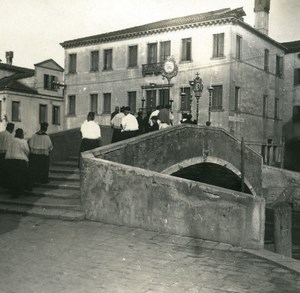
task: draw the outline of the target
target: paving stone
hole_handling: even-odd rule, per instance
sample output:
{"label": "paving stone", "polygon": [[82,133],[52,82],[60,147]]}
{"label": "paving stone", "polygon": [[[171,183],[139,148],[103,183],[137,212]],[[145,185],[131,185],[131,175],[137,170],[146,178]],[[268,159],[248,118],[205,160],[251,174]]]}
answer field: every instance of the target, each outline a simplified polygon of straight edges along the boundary
{"label": "paving stone", "polygon": [[[70,293],[148,293],[153,292],[184,293],[188,292],[195,293],[267,293],[300,292],[300,275],[292,272],[277,264],[243,251],[235,251],[220,249],[214,249],[212,243],[204,241],[200,244],[208,244],[209,248],[200,246],[191,246],[185,237],[175,237],[176,241],[172,242],[172,235],[163,234],[156,234],[152,232],[87,221],[75,222],[42,219],[25,216],[11,215],[0,215],[0,248],[1,252],[0,273],[0,292],[7,293],[57,292]],[[215,243],[216,247],[220,244]]]}

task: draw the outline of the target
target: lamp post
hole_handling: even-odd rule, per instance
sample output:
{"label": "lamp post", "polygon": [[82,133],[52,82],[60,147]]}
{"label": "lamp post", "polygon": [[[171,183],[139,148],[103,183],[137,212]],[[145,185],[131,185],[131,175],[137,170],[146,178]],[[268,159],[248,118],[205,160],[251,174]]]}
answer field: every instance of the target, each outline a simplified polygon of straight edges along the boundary
{"label": "lamp post", "polygon": [[181,92],[180,94],[181,98],[181,112],[183,115],[184,107],[184,106],[186,94],[185,92]]}
{"label": "lamp post", "polygon": [[153,110],[153,99],[154,97],[153,92],[153,88],[156,87],[156,83],[150,83],[151,91],[151,96],[150,107],[152,112]]}
{"label": "lamp post", "polygon": [[196,98],[197,103],[196,116],[196,121],[198,125],[199,111],[199,100],[201,96],[203,89],[203,85],[202,80],[199,76],[199,73],[197,72],[195,80],[189,81],[190,86],[191,86]]}
{"label": "lamp post", "polygon": [[209,95],[209,100],[208,115],[208,121],[206,123],[207,126],[210,126],[211,124],[210,118],[211,112],[212,100],[213,88],[211,85],[206,89],[208,89]]}

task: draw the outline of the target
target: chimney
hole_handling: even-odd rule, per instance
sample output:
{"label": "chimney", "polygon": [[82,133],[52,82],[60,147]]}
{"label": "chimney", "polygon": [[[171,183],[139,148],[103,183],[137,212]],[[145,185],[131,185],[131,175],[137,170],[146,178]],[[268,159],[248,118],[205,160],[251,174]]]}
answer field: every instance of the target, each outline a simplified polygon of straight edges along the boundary
{"label": "chimney", "polygon": [[259,31],[264,34],[268,35],[269,25],[269,18],[270,4],[270,0],[255,0],[255,5],[254,9],[255,15],[255,23],[254,27]]}
{"label": "chimney", "polygon": [[9,51],[7,52],[6,53],[6,62],[7,64],[12,65],[13,55],[13,51]]}

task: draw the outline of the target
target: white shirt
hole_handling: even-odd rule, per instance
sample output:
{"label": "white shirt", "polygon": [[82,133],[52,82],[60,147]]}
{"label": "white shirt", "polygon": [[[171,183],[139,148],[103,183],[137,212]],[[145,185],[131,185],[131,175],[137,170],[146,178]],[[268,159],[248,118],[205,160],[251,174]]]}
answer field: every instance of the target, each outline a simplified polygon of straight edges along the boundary
{"label": "white shirt", "polygon": [[124,117],[122,119],[121,123],[122,127],[122,131],[135,131],[139,129],[139,127],[138,122],[135,116],[129,113]]}
{"label": "white shirt", "polygon": [[97,139],[101,137],[101,133],[100,126],[95,122],[91,120],[92,121],[87,121],[86,119],[82,125],[80,130],[82,135],[82,138],[91,139]]}
{"label": "white shirt", "polygon": [[10,143],[13,139],[14,138],[12,134],[9,131],[5,130],[1,132],[0,133],[0,153],[6,153],[7,150]]}
{"label": "white shirt", "polygon": [[6,153],[5,159],[16,159],[28,161],[29,149],[29,147],[26,140],[24,139],[17,138],[13,138],[13,139],[9,145],[8,149]]}
{"label": "white shirt", "polygon": [[116,114],[111,121],[111,126],[113,126],[113,128],[117,129],[121,129],[121,124],[122,120],[125,116],[126,115],[122,112],[121,112],[117,114]]}

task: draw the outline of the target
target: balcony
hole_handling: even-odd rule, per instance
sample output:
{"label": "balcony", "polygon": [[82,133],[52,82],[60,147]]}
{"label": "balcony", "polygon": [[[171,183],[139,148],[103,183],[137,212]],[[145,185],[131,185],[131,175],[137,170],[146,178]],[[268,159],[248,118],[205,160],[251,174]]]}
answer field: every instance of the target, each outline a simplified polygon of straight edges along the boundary
{"label": "balcony", "polygon": [[161,73],[163,66],[163,62],[158,62],[160,63],[155,63],[143,64],[142,67],[142,72],[143,76],[150,75],[157,75],[161,74]]}

